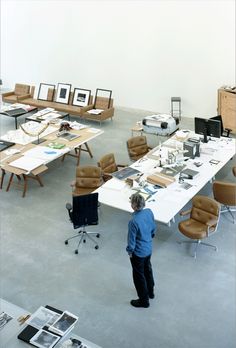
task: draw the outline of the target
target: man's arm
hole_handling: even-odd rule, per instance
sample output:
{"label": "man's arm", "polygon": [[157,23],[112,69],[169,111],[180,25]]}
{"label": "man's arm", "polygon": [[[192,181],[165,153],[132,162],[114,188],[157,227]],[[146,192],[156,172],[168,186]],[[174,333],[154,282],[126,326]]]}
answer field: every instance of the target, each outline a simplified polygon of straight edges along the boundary
{"label": "man's arm", "polygon": [[133,221],[130,221],[128,225],[128,231],[127,244],[126,251],[128,252],[129,256],[132,256],[133,251],[134,251],[136,243],[136,238],[137,230],[135,225]]}

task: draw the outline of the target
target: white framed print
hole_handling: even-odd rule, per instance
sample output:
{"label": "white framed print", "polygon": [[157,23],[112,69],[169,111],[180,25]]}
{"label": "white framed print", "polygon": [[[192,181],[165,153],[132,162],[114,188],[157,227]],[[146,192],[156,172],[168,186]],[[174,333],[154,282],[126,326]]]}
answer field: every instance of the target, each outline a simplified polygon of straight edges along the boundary
{"label": "white framed print", "polygon": [[57,90],[56,99],[55,101],[59,103],[68,104],[70,95],[71,88],[71,84],[58,83]]}
{"label": "white framed print", "polygon": [[87,106],[89,103],[91,92],[91,90],[76,88],[75,87],[74,91],[72,104],[76,106]]}

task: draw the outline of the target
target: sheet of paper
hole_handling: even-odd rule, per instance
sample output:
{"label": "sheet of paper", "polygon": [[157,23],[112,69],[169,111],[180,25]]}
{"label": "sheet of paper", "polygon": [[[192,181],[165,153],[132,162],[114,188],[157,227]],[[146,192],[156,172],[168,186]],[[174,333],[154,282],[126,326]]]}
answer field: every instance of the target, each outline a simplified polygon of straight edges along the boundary
{"label": "sheet of paper", "polygon": [[28,157],[27,156],[23,156],[18,159],[8,164],[10,165],[27,171],[31,171],[43,164],[45,163],[45,160],[41,159]]}

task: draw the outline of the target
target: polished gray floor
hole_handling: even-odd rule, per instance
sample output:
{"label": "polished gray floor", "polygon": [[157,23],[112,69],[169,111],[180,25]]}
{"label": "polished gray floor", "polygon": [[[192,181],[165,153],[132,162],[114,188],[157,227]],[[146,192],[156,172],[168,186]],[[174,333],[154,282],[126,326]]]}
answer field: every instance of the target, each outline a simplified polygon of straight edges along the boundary
{"label": "polished gray floor", "polygon": [[[74,233],[65,208],[65,203],[72,200],[70,182],[75,178],[75,158],[67,157],[63,164],[59,159],[48,167],[50,168],[42,177],[45,186],[41,189],[35,181],[30,182],[26,198],[22,198],[20,189],[13,186],[9,192],[5,192],[6,182],[1,193],[0,292],[1,297],[31,311],[36,310],[39,306],[48,304],[79,315],[79,322],[75,330],[77,334],[90,340],[105,348],[234,348],[236,343],[235,296],[235,268],[236,234],[235,227],[227,215],[222,216],[217,234],[211,237],[211,242],[219,247],[219,252],[203,247],[199,250],[197,261],[192,256],[189,246],[177,244],[183,238],[178,231],[179,216],[172,226],[158,225],[158,232],[154,241],[152,261],[156,284],[156,296],[148,309],[133,309],[128,302],[137,296],[132,283],[131,269],[125,249],[126,245],[127,224],[131,216],[127,213],[104,206],[100,208],[100,224],[92,229],[101,232],[100,247],[97,251],[89,242],[81,248],[78,256],[73,253],[75,243],[71,242],[69,246],[64,245],[64,240]],[[125,141],[131,134],[130,128],[138,120],[150,113],[118,109],[112,122],[107,120],[101,127],[106,133],[89,143],[94,156],[91,160],[86,153],[82,154],[81,164],[96,164],[97,159],[107,152],[114,152],[118,163],[129,163]],[[234,159],[218,174],[217,178],[234,181],[231,171]],[[1,134],[14,127],[14,121],[5,117],[1,117]],[[159,143],[160,138],[153,135],[147,135],[149,143],[153,146]],[[193,119],[182,119],[182,127],[193,128]],[[211,183],[202,190],[203,194],[211,195]],[[94,126],[99,127],[96,123],[89,123]]]}

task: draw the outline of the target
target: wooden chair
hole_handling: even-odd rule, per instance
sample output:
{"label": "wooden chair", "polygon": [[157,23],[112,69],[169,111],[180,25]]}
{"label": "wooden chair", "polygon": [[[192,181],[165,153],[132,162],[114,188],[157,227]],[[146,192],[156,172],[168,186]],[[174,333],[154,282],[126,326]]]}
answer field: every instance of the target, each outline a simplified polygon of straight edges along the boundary
{"label": "wooden chair", "polygon": [[98,165],[101,169],[102,171],[103,180],[106,181],[112,178],[112,177],[111,173],[115,172],[119,170],[119,168],[123,168],[127,166],[126,165],[118,164],[116,164],[115,157],[113,153],[110,153],[105,155],[98,161]]}
{"label": "wooden chair", "polygon": [[128,138],[127,144],[127,148],[129,156],[132,161],[135,161],[139,159],[149,152],[151,149],[152,148],[147,145],[147,141],[146,136],[136,136],[129,139]]}

